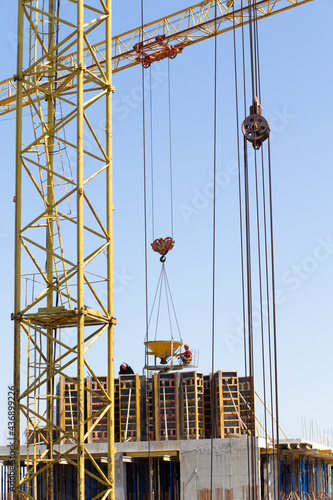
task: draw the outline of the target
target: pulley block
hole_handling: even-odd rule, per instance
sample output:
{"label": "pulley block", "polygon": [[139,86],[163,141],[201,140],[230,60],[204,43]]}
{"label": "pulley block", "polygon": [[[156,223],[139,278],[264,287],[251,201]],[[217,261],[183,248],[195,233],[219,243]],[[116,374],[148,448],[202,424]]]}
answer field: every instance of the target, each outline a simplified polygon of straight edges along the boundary
{"label": "pulley block", "polygon": [[166,237],[168,238],[163,238],[155,239],[153,243],[151,245],[153,250],[158,253],[162,256],[160,260],[163,262],[165,261],[165,257],[168,252],[174,247],[175,241],[170,237]]}
{"label": "pulley block", "polygon": [[260,149],[262,143],[269,137],[270,129],[267,121],[262,115],[261,105],[259,103],[257,97],[256,97],[253,104],[250,108],[250,114],[243,122],[242,127],[242,131],[246,139],[251,142],[253,146],[256,150]]}

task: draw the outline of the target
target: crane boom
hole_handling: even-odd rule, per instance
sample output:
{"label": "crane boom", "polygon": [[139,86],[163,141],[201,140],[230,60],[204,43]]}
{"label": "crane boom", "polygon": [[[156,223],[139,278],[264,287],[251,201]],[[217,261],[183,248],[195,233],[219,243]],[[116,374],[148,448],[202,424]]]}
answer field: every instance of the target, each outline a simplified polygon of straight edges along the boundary
{"label": "crane boom", "polygon": [[[206,0],[192,6],[121,34],[112,38],[112,56],[113,74],[141,63],[134,46],[141,43],[143,48],[151,43],[156,37],[163,35],[166,43],[170,44],[177,42],[186,47],[231,30],[249,23],[251,18],[249,5],[235,10],[220,0]],[[41,60],[39,67],[40,72],[35,81],[23,80],[23,107],[37,101],[36,90],[48,96],[48,83],[49,65],[47,60]],[[77,63],[77,53],[64,54],[60,51],[57,55],[57,83],[61,91],[68,90],[76,88],[76,81],[67,70],[69,66],[74,67]],[[258,20],[307,3],[314,0],[260,0],[255,5]],[[0,116],[16,110],[16,76],[0,82]],[[105,68],[105,50],[106,42],[102,41],[85,50],[85,63],[92,76],[100,75],[101,68]],[[215,9],[218,14],[215,18]]]}

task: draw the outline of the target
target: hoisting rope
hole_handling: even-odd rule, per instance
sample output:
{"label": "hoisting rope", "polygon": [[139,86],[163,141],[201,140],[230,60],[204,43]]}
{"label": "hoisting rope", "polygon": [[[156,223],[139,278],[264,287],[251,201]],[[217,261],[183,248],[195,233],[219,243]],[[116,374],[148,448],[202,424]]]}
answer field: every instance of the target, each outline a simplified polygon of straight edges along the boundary
{"label": "hoisting rope", "polygon": [[[273,396],[273,385],[272,362],[272,352],[271,329],[271,324],[270,319],[271,315],[270,308],[270,294],[268,277],[269,275],[268,249],[267,234],[266,198],[265,191],[265,175],[263,151],[262,150],[261,159],[262,181],[263,216],[264,235],[265,255],[265,264],[266,282],[267,314],[268,318],[267,325],[267,333],[269,361],[269,384],[272,413],[268,412],[271,417],[271,426],[272,430],[271,440],[274,447],[275,435],[273,416],[274,407]],[[266,375],[265,373],[264,382],[264,419],[266,430],[268,425],[267,410],[266,381]],[[267,433],[265,441],[266,447],[266,460],[268,464],[268,448]],[[276,481],[275,475],[275,469],[274,467],[273,474],[274,481]],[[263,358],[263,366],[265,361]]]}
{"label": "hoisting rope", "polygon": [[172,161],[172,131],[171,108],[171,99],[170,64],[170,59],[168,58],[168,93],[169,115],[169,159],[170,181],[170,208],[171,230],[171,235],[173,239],[174,234],[173,211],[173,184]]}
{"label": "hoisting rope", "polygon": [[[271,426],[273,452],[276,445],[277,457],[279,461],[278,391],[277,376],[277,351],[275,297],[272,202],[271,163],[269,133],[269,126],[261,114],[261,107],[257,98],[261,99],[259,41],[256,0],[249,0],[249,33],[251,64],[251,90],[253,106],[250,112],[250,119],[255,117],[254,122],[260,122],[259,132],[250,126],[246,127],[250,133],[248,138],[244,133],[244,171],[243,182],[239,176],[239,197],[243,301],[244,335],[247,339],[244,343],[244,356],[245,372],[252,385],[254,374],[254,345],[252,316],[253,312],[253,282],[258,283],[260,304],[261,356],[265,410],[266,452],[268,456],[267,426],[266,376],[269,380],[272,414]],[[251,498],[256,499],[255,483],[257,463],[256,458],[256,444],[251,436],[251,444],[248,450],[249,488]],[[234,50],[237,136],[239,173],[241,169],[238,124],[239,109],[238,100],[238,86],[236,51],[236,36],[234,31]],[[268,139],[268,170],[269,174],[268,185],[265,176],[264,156],[262,150],[261,157],[261,176],[258,167],[256,152],[266,139]],[[246,73],[244,31],[242,26],[243,70],[244,94],[244,113],[246,113]],[[251,141],[255,149],[254,166],[254,171],[249,168],[247,141]],[[279,499],[278,484],[276,476],[278,470],[273,466],[274,498]],[[258,271],[252,269],[252,254],[258,256]],[[252,195],[255,199],[256,215],[252,217],[250,209]],[[253,223],[256,227],[257,235],[255,244],[251,239]],[[267,300],[267,319],[263,313],[264,292]],[[249,190],[254,182],[255,192],[253,196]],[[266,216],[266,199],[269,206],[269,217]],[[266,372],[267,349],[269,370],[267,376]],[[267,348],[264,334],[267,330]],[[262,194],[259,195],[260,189],[260,182],[262,187]],[[266,125],[266,129],[263,133],[262,125]],[[245,220],[243,222],[243,210],[244,206]],[[264,261],[261,255],[264,247]],[[274,418],[274,405],[277,418]],[[254,281],[255,272],[259,273]],[[259,206],[262,202],[262,214]],[[262,286],[265,280],[266,286]],[[245,302],[245,291],[247,298]]]}
{"label": "hoisting rope", "polygon": [[[279,416],[278,393],[278,376],[277,353],[277,343],[276,320],[275,288],[275,269],[274,254],[273,221],[273,212],[272,189],[271,166],[270,139],[268,137],[268,157],[269,187],[269,199],[270,221],[270,236],[271,258],[271,282],[272,304],[272,315],[273,337],[274,361],[275,389],[275,407],[276,429],[277,464],[280,460],[279,437]],[[275,496],[278,498],[278,495]]]}
{"label": "hoisting rope", "polygon": [[[148,247],[147,224],[147,191],[146,158],[146,128],[145,105],[145,92],[144,69],[142,65],[141,75],[142,85],[142,110],[143,132],[142,140],[143,142],[143,167],[144,211],[144,234],[145,251],[144,255],[145,267],[145,325],[147,342],[149,341],[148,320]],[[148,463],[149,473],[148,488],[149,498],[152,498],[153,484],[152,486],[153,476],[153,472],[151,452],[150,420],[148,417],[147,421],[146,430],[148,446]],[[148,385],[149,371],[147,367],[146,372],[146,415],[150,415],[149,408],[149,402]],[[143,42],[144,10],[144,0],[141,0],[141,28],[142,44]],[[148,366],[147,351],[146,347],[145,358],[145,365]]]}
{"label": "hoisting rope", "polygon": [[[243,230],[244,224],[243,219],[242,196],[241,166],[240,143],[240,136],[239,131],[240,127],[239,116],[238,80],[237,61],[236,32],[233,30],[234,67],[235,102],[236,126],[237,151],[238,171],[238,190],[239,212],[240,243],[241,259],[241,277],[242,299],[243,332],[244,366],[244,373],[246,378],[248,373],[247,364],[247,347],[246,324],[245,319],[246,315],[245,294],[245,281],[244,258],[244,237]],[[245,55],[245,47],[244,24],[242,24],[241,36],[242,44],[242,60],[243,82],[243,88],[244,110],[247,110],[246,101]],[[247,439],[247,457],[248,477],[250,477],[250,451],[249,442]],[[248,406],[249,412],[249,420],[251,420],[251,415],[255,411]],[[233,8],[233,21],[235,24],[235,16],[234,5]]]}
{"label": "hoisting rope", "polygon": [[214,457],[214,446],[216,413],[215,406],[215,396],[216,392],[215,387],[215,379],[214,375],[215,369],[215,361],[214,357],[215,351],[215,287],[216,265],[216,182],[217,160],[217,26],[216,22],[217,16],[217,1],[215,1],[215,10],[214,15],[215,19],[214,26],[214,96],[213,134],[214,136],[213,147],[213,206],[212,243],[212,313],[211,336],[211,371],[212,375],[211,384],[211,412],[212,416],[211,447],[210,482],[210,495],[213,499],[213,479]]}
{"label": "hoisting rope", "polygon": [[[148,335],[148,255],[148,251],[147,222],[147,186],[146,179],[147,181],[146,168],[146,128],[145,105],[145,90],[144,69],[142,65],[142,92],[143,96],[142,103],[143,133],[143,174],[144,204],[144,228],[145,250],[145,306],[146,328],[146,333],[147,341],[149,340]],[[141,32],[143,42],[143,23],[144,17],[143,4],[143,0],[141,0],[141,23],[142,27]]]}
{"label": "hoisting rope", "polygon": [[[264,162],[263,149],[261,152],[262,178],[262,192],[263,214],[264,241],[265,255],[266,294],[267,298],[268,318],[267,325],[269,360],[269,380],[271,400],[271,406],[273,409],[273,398],[272,353],[270,313],[270,299],[269,280],[267,234],[266,207],[265,184]],[[257,156],[255,153],[255,167],[256,189],[257,222],[258,234],[258,249],[259,271],[260,301],[261,330],[262,348],[262,361],[263,383],[264,402],[265,402],[264,420],[266,431],[265,442],[266,440],[266,457],[268,460],[268,452],[267,427],[268,421],[267,417],[266,392],[266,378],[265,355],[265,347],[263,321],[263,295],[262,286],[260,244],[261,239],[259,226],[258,189],[258,177],[259,173],[257,167]],[[253,17],[254,21],[253,25],[254,49],[254,66],[256,87],[255,92],[259,97],[259,101],[261,101],[260,68],[259,45],[259,36],[257,18],[257,12],[253,5]],[[275,440],[274,423],[272,419],[271,423],[273,448]],[[277,470],[273,467],[274,484],[276,484],[275,471]],[[275,498],[277,496],[275,491]]]}
{"label": "hoisting rope", "polygon": [[150,82],[149,86],[150,96],[150,129],[151,127],[150,134],[150,143],[151,149],[150,153],[151,169],[151,195],[152,199],[151,203],[152,207],[152,230],[153,240],[155,240],[154,221],[154,168],[153,145],[153,111],[152,88],[152,80],[151,75],[152,71],[150,65]]}
{"label": "hoisting rope", "polygon": [[[167,59],[168,69],[168,122],[169,144],[169,172],[170,194],[170,222],[171,236],[173,239],[174,231],[174,220],[173,197],[173,170],[172,147],[172,124],[171,101],[171,81],[170,58]],[[154,189],[155,189],[154,182],[154,162],[153,119],[153,99],[151,71],[151,65],[150,67],[150,82],[149,87],[150,107],[150,152],[151,174],[151,198],[152,220],[152,230],[153,240],[155,240],[155,212]]]}
{"label": "hoisting rope", "polygon": [[[251,232],[250,225],[250,206],[249,177],[247,143],[246,137],[244,135],[244,179],[245,201],[246,225],[246,250],[247,272],[247,316],[248,322],[247,326],[248,330],[248,355],[250,384],[253,385],[254,375],[254,345],[253,332],[252,309],[253,305],[252,286]],[[254,107],[258,87],[257,60],[257,50],[258,44],[255,42],[253,33],[255,30],[256,21],[255,12],[255,6],[256,0],[251,0],[249,8],[249,27],[251,68],[252,98],[253,114],[260,113]],[[249,479],[253,487],[250,489],[253,500],[256,500],[256,471],[257,467],[256,456],[256,447],[255,436],[251,435],[250,439],[251,445],[251,471]],[[256,223],[258,231],[257,233],[258,255],[260,305],[261,321],[262,319],[262,304],[261,265],[260,242],[258,201],[257,178],[256,176],[256,193],[257,219]],[[255,154],[255,175],[257,170],[256,167],[256,151]],[[258,147],[255,139],[254,146],[254,150]]]}
{"label": "hoisting rope", "polygon": [[177,316],[176,313],[172,295],[167,275],[164,263],[162,263],[162,267],[158,281],[157,288],[155,294],[151,311],[149,318],[148,325],[149,330],[156,302],[158,296],[159,298],[158,303],[156,324],[155,329],[155,341],[157,336],[160,308],[163,286],[164,284],[167,306],[168,314],[170,329],[171,337],[172,341],[174,339],[172,329],[171,310],[171,306],[173,312],[180,340],[182,340]]}

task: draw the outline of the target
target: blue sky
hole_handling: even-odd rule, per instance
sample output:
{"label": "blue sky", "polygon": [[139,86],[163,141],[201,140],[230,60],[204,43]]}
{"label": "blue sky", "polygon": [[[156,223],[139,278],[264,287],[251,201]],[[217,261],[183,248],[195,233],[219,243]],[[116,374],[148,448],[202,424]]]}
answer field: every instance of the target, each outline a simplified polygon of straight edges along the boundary
{"label": "blue sky", "polygon": [[[333,319],[332,308],[333,229],[332,224],[332,168],[330,138],[332,107],[332,45],[331,22],[333,6],[330,0],[315,0],[310,3],[260,22],[260,53],[263,114],[271,124],[276,282],[279,298],[277,309],[280,421],[288,437],[301,437],[301,418],[313,421],[321,428],[331,429],[332,399],[330,393]],[[174,194],[174,237],[177,243],[167,259],[167,271],[183,340],[200,351],[199,371],[208,374],[211,368],[212,220],[213,124],[214,42],[208,41],[188,48],[170,63],[171,74]],[[144,360],[145,310],[143,197],[141,67],[137,67],[114,75],[115,94],[114,101],[115,295],[117,324],[115,336],[115,367],[126,360],[141,374]],[[231,32],[218,38],[217,153],[217,170],[220,181],[217,198],[216,338],[215,369],[244,371],[243,350],[240,334],[242,322],[238,193],[235,165],[237,161],[233,64],[233,38]],[[6,431],[7,386],[12,380],[13,325],[9,318],[13,308],[13,262],[15,121],[13,114],[0,118],[1,161],[3,174],[0,189],[0,251],[3,264],[0,292],[1,304],[2,347],[0,357],[2,375],[0,425]],[[156,185],[155,200],[155,237],[170,236],[168,176],[168,110],[167,61],[152,65],[153,147]],[[1,27],[1,80],[16,73],[16,2],[2,6]],[[115,2],[113,8],[114,33],[118,34],[140,24],[140,2]],[[145,0],[145,22],[187,6],[188,2],[171,1],[167,4]],[[152,299],[161,268],[157,256],[149,249],[149,305]],[[261,368],[256,363],[256,384],[260,393]],[[148,239],[153,239],[149,210]],[[105,359],[95,359],[103,371]],[[263,410],[258,406],[259,419]],[[248,79],[248,97],[251,92]]]}

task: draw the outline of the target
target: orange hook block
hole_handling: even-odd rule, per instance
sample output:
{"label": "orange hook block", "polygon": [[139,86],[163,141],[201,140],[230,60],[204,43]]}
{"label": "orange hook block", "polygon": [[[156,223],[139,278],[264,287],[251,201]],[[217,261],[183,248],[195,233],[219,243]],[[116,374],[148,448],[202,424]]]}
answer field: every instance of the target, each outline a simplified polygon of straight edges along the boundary
{"label": "orange hook block", "polygon": [[153,250],[163,256],[164,256],[174,247],[175,241],[170,237],[166,237],[168,238],[163,238],[155,239],[153,243],[151,245]]}

